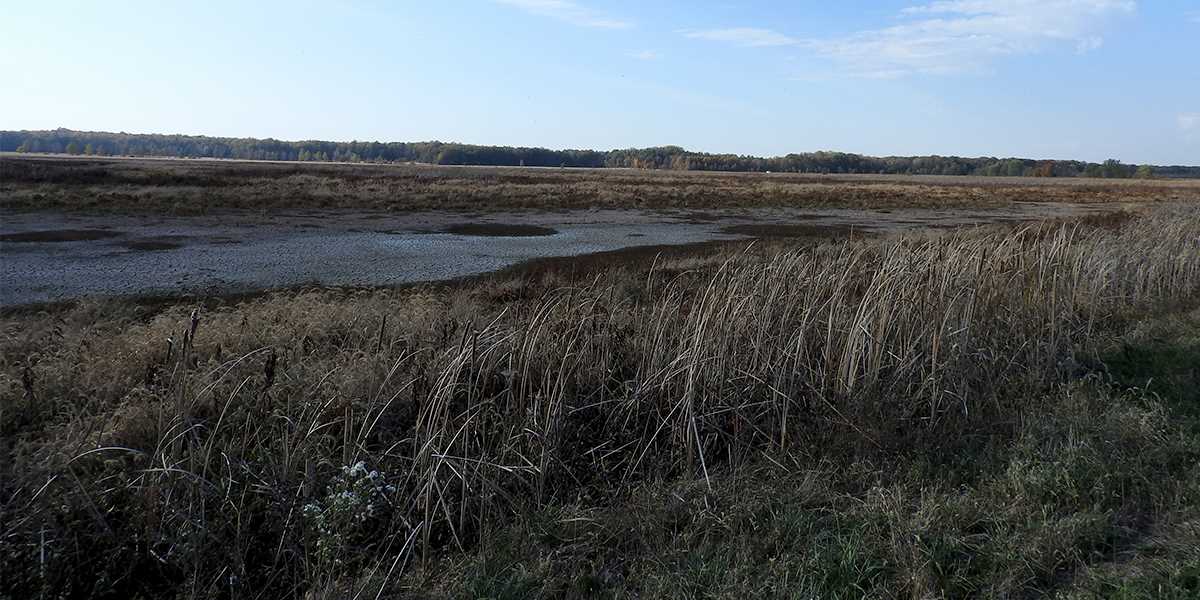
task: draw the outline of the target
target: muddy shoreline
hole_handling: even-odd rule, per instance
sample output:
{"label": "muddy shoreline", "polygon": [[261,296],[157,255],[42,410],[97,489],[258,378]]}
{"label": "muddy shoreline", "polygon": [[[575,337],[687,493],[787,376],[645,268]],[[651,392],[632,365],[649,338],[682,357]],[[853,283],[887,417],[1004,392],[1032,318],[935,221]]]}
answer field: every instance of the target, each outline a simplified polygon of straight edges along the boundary
{"label": "muddy shoreline", "polygon": [[1113,206],[1026,203],[1002,209],[908,209],[896,211],[841,209],[613,210],[517,211],[476,214],[448,211],[406,213],[332,210],[261,213],[230,211],[195,217],[42,213],[0,213],[0,304],[3,308],[71,300],[89,296],[152,297],[230,295],[301,286],[371,287],[456,279],[494,272],[539,259],[587,255],[648,246],[678,246],[763,237],[839,237],[853,232],[879,233],[1094,214],[1114,210]]}

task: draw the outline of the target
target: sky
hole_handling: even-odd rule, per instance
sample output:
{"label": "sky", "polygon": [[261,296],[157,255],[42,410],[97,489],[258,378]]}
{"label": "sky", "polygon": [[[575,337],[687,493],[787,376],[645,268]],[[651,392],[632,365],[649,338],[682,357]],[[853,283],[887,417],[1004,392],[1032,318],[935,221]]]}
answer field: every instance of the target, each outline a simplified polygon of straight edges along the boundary
{"label": "sky", "polygon": [[942,0],[705,2],[701,0],[513,0],[225,2],[0,0],[0,129],[70,129],[322,140],[449,141],[480,144],[602,149],[673,145],[699,151],[762,155],[828,150],[884,155],[1011,156],[1200,165],[1200,0]]}

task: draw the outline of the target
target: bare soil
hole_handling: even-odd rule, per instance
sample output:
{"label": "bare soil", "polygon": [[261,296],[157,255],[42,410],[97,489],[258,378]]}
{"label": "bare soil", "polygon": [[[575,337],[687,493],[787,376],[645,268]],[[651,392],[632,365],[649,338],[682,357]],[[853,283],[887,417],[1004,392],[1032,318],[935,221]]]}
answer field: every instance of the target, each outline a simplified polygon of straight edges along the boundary
{"label": "bare soil", "polygon": [[168,235],[128,241],[121,243],[121,246],[130,250],[139,251],[160,251],[171,250],[183,247],[189,238],[186,236],[172,236]]}
{"label": "bare soil", "polygon": [[43,243],[57,243],[101,240],[121,236],[122,232],[103,229],[62,229],[58,230],[29,231],[14,233],[0,234],[0,241],[28,243],[38,242]]}
{"label": "bare soil", "polygon": [[598,261],[608,264],[651,262],[664,246],[682,246],[697,253],[711,243],[748,245],[751,237],[783,243],[888,234],[911,230],[1090,216],[1107,224],[1117,204],[1024,203],[999,208],[874,210],[761,208],[690,210],[641,210],[637,209],[491,212],[472,216],[450,211],[404,212],[366,212],[342,209],[262,212],[218,210],[205,215],[167,215],[72,212],[8,213],[0,222],[0,304],[7,307],[75,299],[86,296],[220,296],[296,286],[392,286],[469,277],[554,258],[606,253],[604,258],[568,260],[567,270]]}

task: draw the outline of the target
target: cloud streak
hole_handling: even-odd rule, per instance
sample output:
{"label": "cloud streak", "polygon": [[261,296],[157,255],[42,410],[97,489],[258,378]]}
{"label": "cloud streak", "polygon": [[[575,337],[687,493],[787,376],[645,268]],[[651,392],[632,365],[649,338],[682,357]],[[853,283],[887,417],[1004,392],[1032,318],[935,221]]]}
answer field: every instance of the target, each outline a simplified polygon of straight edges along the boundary
{"label": "cloud streak", "polygon": [[579,4],[571,0],[495,0],[496,2],[516,8],[530,14],[551,18],[574,25],[584,27],[606,29],[627,29],[633,27],[633,23],[628,21],[607,16],[599,12]]}
{"label": "cloud streak", "polygon": [[698,30],[684,30],[680,32],[687,38],[729,43],[740,47],[760,47],[798,45],[800,40],[770,29],[747,27]]}
{"label": "cloud streak", "polygon": [[748,47],[779,46],[804,47],[841,65],[844,73],[862,77],[896,77],[913,74],[949,74],[984,70],[999,57],[1034,53],[1057,47],[1068,47],[1081,54],[1099,48],[1103,42],[1102,32],[1110,20],[1134,13],[1137,4],[1132,0],[939,0],[905,8],[896,17],[898,24],[879,29],[865,30],[834,38],[801,39],[773,30],[748,27],[683,31],[684,36]]}
{"label": "cloud streak", "polygon": [[1177,124],[1184,141],[1189,144],[1196,142],[1200,137],[1200,112],[1192,112],[1190,113],[1182,113],[1177,116]]}
{"label": "cloud streak", "polygon": [[644,50],[629,52],[625,55],[630,58],[647,61],[656,60],[662,58],[662,55],[652,50]]}
{"label": "cloud streak", "polygon": [[902,18],[912,19],[890,27],[860,32],[838,39],[814,41],[810,44],[817,52],[841,63],[853,74],[869,76],[895,76],[915,73],[942,74],[983,70],[998,57],[1034,53],[1052,47],[1068,46],[1081,53],[1096,49],[1104,42],[1101,33],[1105,24],[1112,18],[1133,13],[1137,7],[1131,0],[946,0],[907,8],[902,13]]}

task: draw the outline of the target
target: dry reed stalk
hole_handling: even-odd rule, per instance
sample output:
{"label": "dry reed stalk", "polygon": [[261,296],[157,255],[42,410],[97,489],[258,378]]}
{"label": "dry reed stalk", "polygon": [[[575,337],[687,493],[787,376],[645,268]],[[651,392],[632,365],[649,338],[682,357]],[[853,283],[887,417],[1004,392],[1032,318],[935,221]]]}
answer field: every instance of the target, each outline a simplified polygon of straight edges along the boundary
{"label": "dry reed stalk", "polygon": [[[891,450],[916,436],[953,436],[1003,417],[1059,376],[1059,367],[1109,323],[1132,311],[1200,297],[1200,215],[1166,210],[1136,219],[1117,231],[1056,224],[849,242],[785,252],[733,254],[710,268],[672,272],[658,262],[630,297],[621,289],[628,281],[598,278],[507,306],[486,323],[477,303],[455,314],[434,310],[417,325],[407,325],[397,302],[369,316],[350,301],[327,327],[279,325],[276,337],[258,333],[223,361],[204,343],[219,332],[241,309],[207,314],[200,338],[198,314],[170,353],[171,376],[142,394],[153,399],[153,434],[145,445],[100,442],[120,437],[108,421],[79,418],[85,424],[56,445],[79,448],[63,473],[74,486],[39,489],[28,515],[5,535],[40,535],[53,506],[79,504],[105,539],[123,540],[130,527],[109,521],[104,505],[146,516],[137,537],[162,541],[183,571],[212,580],[213,547],[235,547],[237,571],[255,559],[252,526],[228,515],[254,514],[271,533],[271,564],[302,563],[311,575],[321,568],[312,556],[316,543],[299,507],[326,494],[327,473],[361,461],[385,471],[396,492],[387,495],[386,520],[369,522],[388,531],[373,553],[404,539],[403,549],[428,557],[441,546],[467,548],[491,526],[537,506],[561,501],[588,482],[693,475],[708,480],[715,464],[736,467],[759,455],[778,457],[848,437]],[[373,556],[374,569],[393,571],[408,558]],[[128,448],[115,475],[101,459],[118,453],[95,448]],[[264,331],[288,317],[276,313],[255,325]],[[387,340],[389,320],[403,333],[403,345]],[[162,348],[146,341],[146,360],[158,360]],[[308,296],[297,298],[293,310],[308,311]],[[320,342],[326,355],[307,349]],[[66,537],[50,528],[51,541]]]}

